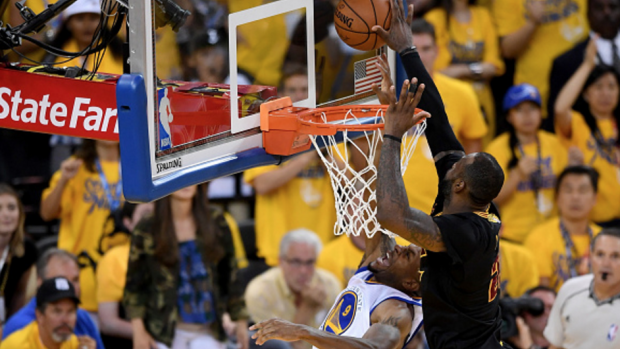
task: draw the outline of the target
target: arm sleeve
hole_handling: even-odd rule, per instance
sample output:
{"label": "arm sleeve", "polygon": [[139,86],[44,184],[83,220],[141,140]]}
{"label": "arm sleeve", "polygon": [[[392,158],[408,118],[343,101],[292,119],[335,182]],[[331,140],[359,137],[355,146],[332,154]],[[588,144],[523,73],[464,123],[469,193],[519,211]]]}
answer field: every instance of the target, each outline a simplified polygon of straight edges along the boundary
{"label": "arm sleeve", "polygon": [[439,228],[446,249],[446,253],[450,256],[454,264],[459,264],[464,262],[475,256],[480,249],[484,249],[489,244],[489,236],[476,227],[471,220],[472,219],[459,214],[455,215],[449,215],[434,217],[432,218]]}
{"label": "arm sleeve", "polygon": [[426,135],[429,146],[434,157],[444,151],[465,151],[457,139],[452,129],[447,116],[444,105],[438,90],[435,84],[425,68],[417,51],[411,51],[401,55],[401,59],[408,78],[417,77],[420,84],[424,83],[426,87],[424,94],[418,107],[428,112],[433,116],[427,122]]}
{"label": "arm sleeve", "polygon": [[505,64],[501,57],[499,49],[499,40],[496,29],[491,20],[490,14],[486,8],[481,7],[477,9],[480,11],[483,29],[485,34],[484,39],[484,49],[483,60],[484,62],[493,64],[497,68],[496,76],[502,76],[505,70]]}
{"label": "arm sleeve", "polygon": [[483,115],[481,106],[475,91],[471,85],[463,83],[463,90],[458,98],[459,108],[462,113],[463,123],[459,133],[460,139],[480,139],[487,135],[488,131],[488,127]]}
{"label": "arm sleeve", "polygon": [[97,303],[108,302],[122,302],[124,285],[124,278],[119,277],[119,272],[122,272],[122,261],[117,260],[118,258],[118,254],[115,247],[113,249],[107,252],[98,264],[96,271],[97,285]]}
{"label": "arm sleeve", "polygon": [[152,260],[153,256],[148,254],[147,251],[154,251],[155,248],[153,239],[149,232],[151,224],[141,221],[132,233],[130,252],[126,277],[126,281],[123,298],[123,302],[128,319],[140,318],[144,318],[147,302],[149,295],[148,291],[151,281],[150,274],[151,276],[150,264],[156,262]]}
{"label": "arm sleeve", "polygon": [[279,167],[275,165],[272,165],[268,166],[264,166],[251,169],[244,172],[243,177],[244,181],[249,184],[252,185],[255,178],[262,174],[272,171],[278,168]]}
{"label": "arm sleeve", "polygon": [[561,289],[553,305],[549,316],[548,321],[543,333],[544,337],[553,345],[560,348],[563,347],[564,339],[564,326],[562,322],[561,315],[562,317],[561,311],[567,299],[566,289],[565,287]]}
{"label": "arm sleeve", "polygon": [[499,37],[503,37],[518,31],[525,23],[525,18],[523,14],[524,9],[523,0],[502,0],[500,1],[493,1],[492,12],[493,12],[493,16]]}

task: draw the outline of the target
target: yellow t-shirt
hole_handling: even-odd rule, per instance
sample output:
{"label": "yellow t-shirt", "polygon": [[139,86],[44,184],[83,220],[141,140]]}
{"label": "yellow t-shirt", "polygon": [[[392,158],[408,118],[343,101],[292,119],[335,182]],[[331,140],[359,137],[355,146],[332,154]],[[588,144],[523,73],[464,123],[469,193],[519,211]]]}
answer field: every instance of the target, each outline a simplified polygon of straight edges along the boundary
{"label": "yellow t-shirt", "polygon": [[[474,92],[467,83],[451,78],[435,72],[433,78],[443,100],[448,118],[454,132],[459,140],[466,139],[475,139],[482,138],[487,132],[487,127]],[[433,205],[437,194],[439,182],[436,172],[434,161],[426,137],[422,136],[410,161],[406,172],[403,177],[410,206],[430,214]]]}
{"label": "yellow t-shirt", "polygon": [[156,67],[157,77],[161,79],[180,79],[182,75],[181,68],[181,59],[179,49],[176,40],[176,34],[169,25],[157,29],[155,39]]}
{"label": "yellow t-shirt", "polygon": [[[40,340],[38,324],[35,320],[22,329],[13,333],[0,343],[0,349],[47,349]],[[60,349],[79,349],[79,344],[78,340],[75,335],[71,335],[69,339],[61,344]]]}
{"label": "yellow t-shirt", "polygon": [[[558,132],[561,140],[566,147],[575,146],[581,150],[584,156],[584,160],[585,164],[591,166],[597,170],[600,176],[598,184],[598,190],[597,203],[594,208],[591,215],[591,219],[596,222],[606,222],[611,220],[620,218],[620,164],[614,164],[613,157],[597,146],[594,138],[582,115],[580,113],[573,111],[571,122],[571,138],[567,139]],[[609,143],[614,144],[618,136],[618,129],[613,119],[596,121],[603,138]]]}
{"label": "yellow t-shirt", "polygon": [[317,261],[317,267],[324,269],[330,272],[338,278],[342,285],[347,285],[349,280],[356,272],[364,254],[364,251],[356,246],[354,244],[350,237],[343,235],[333,240],[324,247],[321,252]]}
{"label": "yellow t-shirt", "polygon": [[[539,223],[556,214],[554,192],[556,178],[567,165],[568,158],[566,150],[555,135],[541,130],[537,132],[540,143],[540,169],[542,173],[542,178],[537,197],[534,190],[532,181],[528,179],[520,182],[517,188],[508,201],[499,207],[503,225],[502,237],[517,243],[522,243],[531,230]],[[506,179],[509,175],[508,164],[512,156],[509,146],[509,134],[505,133],[497,137],[485,150],[494,156],[504,171]],[[523,147],[523,152],[527,155],[537,158],[538,147],[536,142]],[[517,146],[515,153],[518,159],[523,156]]]}
{"label": "yellow t-shirt", "polygon": [[[58,238],[58,248],[68,251],[78,256],[83,253],[87,254],[95,263],[100,259],[98,248],[99,242],[104,232],[104,225],[110,213],[108,199],[100,180],[98,172],[89,172],[83,164],[79,169],[75,177],[68,181],[62,195],[60,213],[58,217],[60,221],[60,226]],[[95,272],[89,265],[80,270],[81,305],[86,311],[97,311]],[[119,200],[116,189],[119,181],[119,162],[101,161],[102,169],[108,183],[113,200]],[[42,193],[43,200],[49,195],[60,179],[61,173],[59,169],[53,176],[50,182],[50,186]],[[86,262],[87,258],[80,258],[81,262]]]}
{"label": "yellow t-shirt", "polygon": [[[238,45],[237,60],[239,67],[252,75],[255,79],[254,84],[260,85],[279,86],[280,81],[282,74],[281,70],[290,41],[288,37],[287,22],[287,14],[282,14],[258,21],[246,24],[238,27]],[[261,5],[266,2],[262,0],[232,0],[228,1],[229,14]]]}
{"label": "yellow t-shirt", "polygon": [[539,276],[536,262],[533,255],[529,250],[522,246],[505,240],[500,240],[500,268],[501,272],[500,283],[502,292],[514,298],[522,296],[526,291],[539,285]]}
{"label": "yellow t-shirt", "polygon": [[[287,232],[299,228],[306,228],[316,233],[325,245],[334,238],[334,225],[336,221],[336,215],[334,195],[329,176],[326,172],[319,158],[287,183],[268,194],[256,196],[255,226],[256,234],[256,244],[259,256],[264,257],[268,265],[274,266],[278,264],[279,248],[281,239]],[[255,168],[244,172],[244,180],[251,185],[257,176],[278,169],[276,165]],[[286,163],[280,166],[287,166]]]}
{"label": "yellow t-shirt", "polygon": [[[524,246],[531,251],[536,260],[540,277],[546,277],[550,278],[550,287],[558,291],[565,281],[570,278],[570,271],[567,259],[565,242],[562,236],[560,228],[560,221],[557,217],[549,220],[541,224],[534,229],[524,242]],[[571,237],[577,252],[577,256],[573,256],[573,261],[577,263],[583,257],[589,254],[590,241],[590,237],[586,234]],[[601,231],[600,227],[594,224],[589,224],[594,237]]]}
{"label": "yellow t-shirt", "polygon": [[109,302],[121,302],[123,297],[130,250],[130,244],[123,244],[125,245],[115,247],[106,252],[97,265],[96,278],[97,276],[97,299],[98,303]]}
{"label": "yellow t-shirt", "polygon": [[[101,73],[118,74],[123,74],[123,64],[122,57],[115,57],[108,48],[105,53],[98,68],[97,72]],[[72,67],[74,66],[81,67],[83,62],[83,57],[78,57],[57,66],[59,67]],[[72,39],[64,45],[62,49],[69,52],[79,52],[78,44]],[[94,70],[95,55],[91,54],[88,58],[85,68],[90,71]],[[55,61],[57,63],[66,61],[69,58],[63,57],[57,57]]]}
{"label": "yellow t-shirt", "polygon": [[[586,16],[587,6],[587,0],[565,0],[563,1],[545,1],[545,12],[542,24],[537,28],[531,40],[524,51],[516,60],[514,84],[529,83],[537,87],[541,95],[543,103],[542,112],[546,115],[546,104],[548,96],[549,77],[553,60],[558,56],[571,48],[586,37],[590,31]],[[526,6],[527,0],[502,0],[493,2],[493,16],[500,37],[504,37],[517,31],[525,25],[528,17]]]}
{"label": "yellow t-shirt", "polygon": [[[496,67],[498,76],[503,74],[505,67],[500,54],[498,37],[488,9],[480,6],[470,6],[471,20],[467,23],[462,23],[450,16],[449,26],[444,8],[438,8],[430,11],[423,17],[435,26],[439,51],[434,67],[436,71],[440,71],[448,67],[452,64],[469,64],[477,62],[490,63]],[[495,123],[495,111],[493,95],[488,83],[481,81],[464,80],[473,88],[481,106],[485,113],[488,124],[494,135]],[[484,139],[490,142],[492,139],[490,135]]]}

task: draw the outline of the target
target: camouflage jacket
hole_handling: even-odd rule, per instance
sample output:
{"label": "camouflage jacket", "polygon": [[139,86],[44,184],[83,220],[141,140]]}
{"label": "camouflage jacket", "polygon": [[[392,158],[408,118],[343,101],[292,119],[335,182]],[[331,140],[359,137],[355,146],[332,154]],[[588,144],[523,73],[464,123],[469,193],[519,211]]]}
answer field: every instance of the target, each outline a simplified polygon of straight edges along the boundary
{"label": "camouflage jacket", "polygon": [[[153,233],[153,217],[147,217],[137,225],[132,234],[130,255],[123,301],[128,319],[139,318],[143,319],[145,327],[155,340],[171,347],[178,314],[177,303],[177,293],[179,270],[179,264],[169,267],[159,263],[154,255],[155,249],[155,243]],[[222,316],[225,312],[229,313],[233,321],[248,318],[243,295],[243,289],[237,276],[237,268],[233,242],[230,230],[221,212],[212,209],[213,222],[220,228],[222,236],[218,238],[225,251],[225,256],[215,265],[207,261],[203,254],[203,262],[208,271],[210,285],[216,305],[216,315],[219,320],[212,323],[211,328],[220,340],[224,340],[226,335],[222,326]],[[197,235],[196,243],[200,250],[204,241]]]}

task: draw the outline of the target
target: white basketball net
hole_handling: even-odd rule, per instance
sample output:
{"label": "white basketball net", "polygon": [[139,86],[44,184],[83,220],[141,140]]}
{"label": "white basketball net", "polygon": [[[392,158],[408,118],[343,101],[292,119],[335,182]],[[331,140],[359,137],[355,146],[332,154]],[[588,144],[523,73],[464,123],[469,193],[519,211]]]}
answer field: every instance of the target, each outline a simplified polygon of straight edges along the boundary
{"label": "white basketball net", "polygon": [[[326,146],[323,151],[317,151],[329,173],[335,197],[337,220],[334,227],[334,235],[340,235],[345,234],[358,236],[363,232],[371,239],[378,231],[393,236],[391,232],[381,228],[376,218],[376,197],[375,182],[377,178],[377,169],[375,162],[379,143],[383,143],[383,133],[381,129],[361,132],[343,131],[335,136],[323,136],[309,135],[316,149],[319,149],[321,143]],[[401,150],[401,175],[405,173],[409,162],[416,148],[419,139],[426,129],[426,121],[416,126],[403,137],[403,146]],[[367,167],[356,169],[349,162],[352,151],[358,152],[365,158]],[[369,118],[359,119],[350,110],[340,123],[353,124],[368,124]],[[384,111],[380,109],[372,123],[384,123]],[[344,147],[339,147],[336,139],[338,135],[342,135]],[[363,151],[355,141],[368,145],[368,152]],[[326,122],[325,113],[322,120]]]}

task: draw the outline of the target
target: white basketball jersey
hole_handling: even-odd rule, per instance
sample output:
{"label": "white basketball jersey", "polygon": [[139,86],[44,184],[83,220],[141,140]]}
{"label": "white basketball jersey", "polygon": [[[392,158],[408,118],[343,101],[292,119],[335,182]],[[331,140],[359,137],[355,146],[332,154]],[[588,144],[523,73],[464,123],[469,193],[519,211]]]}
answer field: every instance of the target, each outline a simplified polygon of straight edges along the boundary
{"label": "white basketball jersey", "polygon": [[371,316],[376,307],[383,302],[390,299],[396,299],[414,305],[414,317],[410,333],[403,347],[415,336],[423,323],[422,306],[421,300],[412,298],[400,291],[388,286],[370,280],[374,274],[365,267],[358,270],[354,276],[350,279],[346,289],[341,292],[332,307],[323,323],[319,329],[328,332],[338,335],[358,338],[362,338],[371,326]]}

